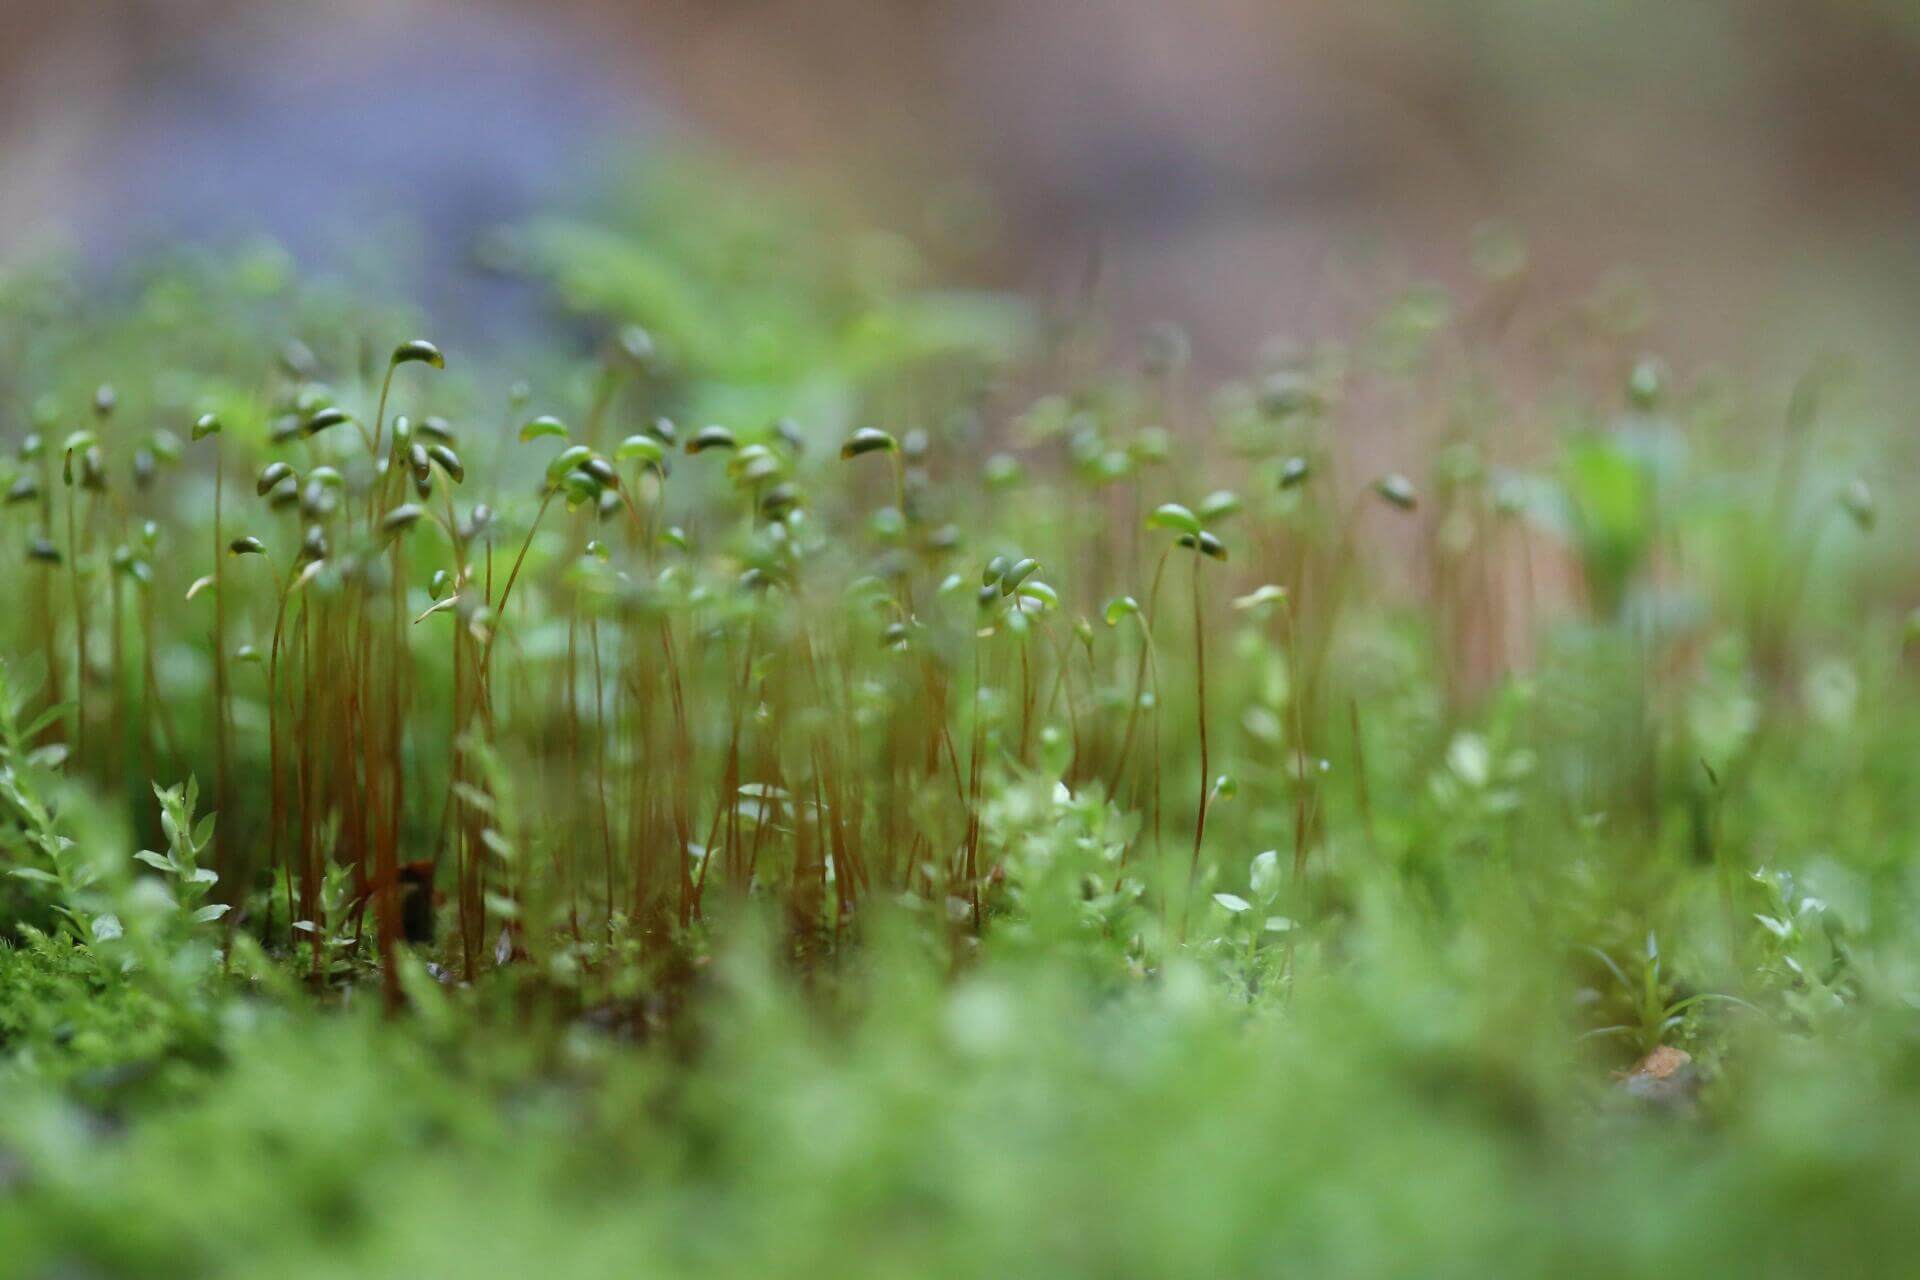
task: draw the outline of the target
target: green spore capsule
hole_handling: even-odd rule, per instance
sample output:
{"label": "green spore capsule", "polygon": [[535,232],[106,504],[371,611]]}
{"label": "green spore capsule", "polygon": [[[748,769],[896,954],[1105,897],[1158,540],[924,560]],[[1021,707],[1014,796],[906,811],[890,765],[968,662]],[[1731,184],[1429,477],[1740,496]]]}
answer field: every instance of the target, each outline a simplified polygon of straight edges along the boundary
{"label": "green spore capsule", "polygon": [[1198,517],[1189,508],[1177,503],[1165,503],[1156,508],[1147,518],[1146,525],[1149,529],[1162,529],[1176,532],[1190,537],[1199,535],[1202,526]]}
{"label": "green spore capsule", "polygon": [[465,469],[463,464],[453,449],[442,443],[435,443],[426,449],[427,457],[456,484],[465,482]]}
{"label": "green spore capsule", "polygon": [[1417,494],[1412,484],[1404,475],[1393,473],[1376,480],[1373,485],[1374,492],[1383,500],[1400,510],[1413,510],[1417,505]]}
{"label": "green spore capsule", "polygon": [[337,406],[328,406],[318,410],[308,417],[301,429],[304,435],[312,436],[351,421],[351,416]]}
{"label": "green spore capsule", "polygon": [[686,441],[685,449],[688,454],[697,454],[714,448],[731,449],[738,447],[733,433],[723,426],[710,425],[701,429]]}
{"label": "green spore capsule", "polygon": [[521,442],[528,443],[538,439],[549,438],[567,439],[570,433],[568,428],[560,419],[549,414],[543,414],[528,420],[519,430],[518,437]]}
{"label": "green spore capsule", "polygon": [[282,483],[295,477],[296,473],[291,465],[283,461],[274,461],[263,468],[256,481],[256,495],[264,497]]}
{"label": "green spore capsule", "polygon": [[444,369],[445,359],[439,348],[432,343],[423,339],[414,339],[402,343],[395,348],[390,358],[390,365],[395,366],[414,362],[425,363],[436,369]]}
{"label": "green spore capsule", "polygon": [[404,532],[417,524],[424,514],[424,508],[418,504],[409,503],[393,508],[383,517],[380,524],[381,532],[390,536]]}
{"label": "green spore capsule", "polygon": [[854,432],[842,445],[839,456],[843,459],[849,459],[873,452],[892,452],[897,450],[899,444],[891,434],[876,428],[863,428]]}

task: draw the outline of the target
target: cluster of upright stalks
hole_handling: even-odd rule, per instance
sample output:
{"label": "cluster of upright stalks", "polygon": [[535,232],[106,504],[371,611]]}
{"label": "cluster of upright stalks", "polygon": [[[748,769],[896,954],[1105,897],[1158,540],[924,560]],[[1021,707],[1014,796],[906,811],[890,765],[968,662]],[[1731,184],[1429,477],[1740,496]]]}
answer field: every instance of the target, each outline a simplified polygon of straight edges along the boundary
{"label": "cluster of upright stalks", "polygon": [[[124,421],[110,388],[95,395],[92,422],[54,446],[51,415],[21,442],[7,504],[26,512],[28,576],[19,597],[68,715],[53,729],[77,774],[116,786],[211,768],[221,882],[242,921],[326,978],[342,950],[370,934],[392,999],[402,944],[428,945],[462,977],[554,945],[585,948],[629,936],[666,943],[705,920],[718,896],[777,895],[802,951],[827,945],[873,893],[912,894],[963,933],[986,927],[1000,873],[981,821],[992,778],[1041,768],[1044,744],[1069,792],[1091,790],[1147,818],[1125,861],[1159,857],[1168,813],[1192,813],[1186,881],[1201,874],[1210,808],[1236,784],[1215,770],[1208,723],[1209,565],[1230,559],[1218,526],[1242,513],[1235,493],[1144,509],[1153,467],[1169,467],[1165,435],[1148,428],[1130,452],[1100,454],[1101,485],[1125,479],[1134,509],[1114,527],[1062,531],[1040,519],[1002,522],[1054,543],[1053,564],[941,521],[935,446],[923,432],[854,431],[831,461],[809,457],[804,432],[784,421],[743,439],[721,425],[683,431],[626,389],[648,386],[652,345],[632,329],[611,346],[578,432],[553,415],[517,416],[494,502],[472,500],[457,432],[441,417],[397,412],[417,385],[404,372],[444,368],[440,350],[417,339],[391,351],[370,422],[340,404],[296,347],[270,376],[261,423],[241,432],[212,412],[172,426]],[[1237,609],[1276,619],[1295,685],[1288,770],[1299,798],[1293,868],[1304,875],[1311,843],[1312,688],[1331,628],[1322,616],[1317,649],[1296,646],[1295,605],[1311,555],[1339,566],[1353,550],[1351,513],[1330,546],[1287,534],[1253,567],[1279,579],[1235,600]],[[1098,580],[1162,533],[1144,596],[1111,599],[1100,630],[1068,608],[1053,581]],[[207,540],[174,538],[161,479],[172,469],[212,472]],[[1190,696],[1197,758],[1191,797],[1164,772],[1165,706]],[[179,648],[205,658],[204,711],[162,680],[162,657]],[[1275,491],[1303,491],[1319,465],[1302,452],[1275,459]],[[947,460],[963,496],[1007,462]],[[1185,622],[1161,600],[1171,562],[1189,579]],[[1372,487],[1390,506],[1413,508],[1413,488],[1395,475]],[[244,470],[253,499],[237,507],[228,489]]]}

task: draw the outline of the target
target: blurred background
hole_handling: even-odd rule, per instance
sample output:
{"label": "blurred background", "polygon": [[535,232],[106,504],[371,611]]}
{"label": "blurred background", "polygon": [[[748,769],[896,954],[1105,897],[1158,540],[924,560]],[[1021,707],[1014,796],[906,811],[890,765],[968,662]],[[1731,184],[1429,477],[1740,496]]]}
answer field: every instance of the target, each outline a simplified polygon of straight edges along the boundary
{"label": "blurred background", "polygon": [[1829,346],[1903,359],[1920,306],[1920,7],[1898,0],[1609,0],[1557,5],[1517,0],[831,0],[547,0],[339,0],[325,5],[204,0],[106,0],[77,6],[0,0],[0,258],[60,248],[108,264],[156,241],[269,232],[311,267],[343,262],[373,238],[408,244],[428,306],[460,307],[475,238],[502,221],[589,201],[631,157],[699,144],[829,194],[867,222],[926,244],[944,277],[1069,305],[1092,292],[1123,321],[1179,320],[1205,360],[1242,363],[1268,334],[1321,332],[1350,324],[1387,284],[1466,277],[1474,229],[1497,218],[1525,233],[1535,281],[1573,293],[1628,268],[1654,289],[1662,347],[1683,357],[1806,360]]}

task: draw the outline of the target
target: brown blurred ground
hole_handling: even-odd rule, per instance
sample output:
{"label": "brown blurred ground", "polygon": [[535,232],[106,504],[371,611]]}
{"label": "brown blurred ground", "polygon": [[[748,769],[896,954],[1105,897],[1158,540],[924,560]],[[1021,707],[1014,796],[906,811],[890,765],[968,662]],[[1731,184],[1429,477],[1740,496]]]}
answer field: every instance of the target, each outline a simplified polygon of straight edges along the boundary
{"label": "brown blurred ground", "polygon": [[[1124,317],[1177,317],[1195,327],[1203,348],[1239,360],[1265,335],[1332,325],[1381,278],[1464,276],[1469,229],[1494,216],[1525,227],[1548,288],[1581,288],[1612,265],[1637,265],[1663,296],[1668,339],[1710,356],[1741,346],[1796,355],[1830,342],[1903,344],[1920,309],[1920,19],[1911,3],[1773,0],[1730,3],[1274,0],[725,0],[449,4],[404,0],[299,6],[200,0],[57,6],[13,0],[0,6],[0,252],[40,242],[48,228],[107,226],[142,202],[119,188],[104,198],[99,158],[135,125],[165,131],[165,107],[252,59],[269,58],[261,83],[330,74],[348,99],[369,101],[376,84],[450,82],[425,126],[458,132],[471,155],[577,154],[589,174],[596,139],[688,132],[850,193],[881,221],[944,245],[956,272],[1057,297],[1070,293],[1097,253],[1107,298]],[[443,71],[441,56],[483,26],[489,49],[539,48],[526,65],[489,54]],[[988,236],[962,234],[980,195],[1003,213]],[[584,108],[553,107],[538,77],[577,85]],[[514,199],[559,178],[535,167],[518,176]],[[173,149],[148,135],[141,155]]]}

